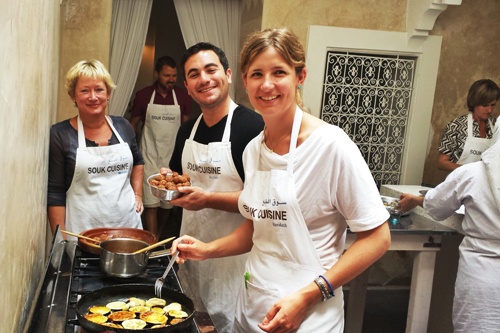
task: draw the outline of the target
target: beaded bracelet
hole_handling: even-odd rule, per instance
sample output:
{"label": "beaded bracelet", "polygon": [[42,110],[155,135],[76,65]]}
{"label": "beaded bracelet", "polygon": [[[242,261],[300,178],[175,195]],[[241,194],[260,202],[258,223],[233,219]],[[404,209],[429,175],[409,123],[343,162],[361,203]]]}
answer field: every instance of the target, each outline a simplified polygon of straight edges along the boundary
{"label": "beaded bracelet", "polygon": [[314,280],[314,281],[320,290],[322,294],[323,298],[322,300],[323,302],[333,297],[328,291],[326,287],[323,282],[323,280],[319,277]]}
{"label": "beaded bracelet", "polygon": [[333,297],[335,296],[333,287],[332,286],[328,280],[322,275],[319,275],[319,277],[320,277],[325,281],[329,288],[331,296]]}

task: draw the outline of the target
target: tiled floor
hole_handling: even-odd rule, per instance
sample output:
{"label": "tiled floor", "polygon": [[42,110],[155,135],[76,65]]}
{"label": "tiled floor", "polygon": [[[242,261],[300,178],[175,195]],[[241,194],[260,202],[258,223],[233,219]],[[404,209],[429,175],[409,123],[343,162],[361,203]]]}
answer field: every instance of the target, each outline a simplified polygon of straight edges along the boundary
{"label": "tiled floor", "polygon": [[[370,290],[369,288],[367,294],[362,333],[404,333],[406,328],[406,318],[408,309],[409,289]],[[348,291],[344,291],[345,297],[345,308],[347,308]]]}

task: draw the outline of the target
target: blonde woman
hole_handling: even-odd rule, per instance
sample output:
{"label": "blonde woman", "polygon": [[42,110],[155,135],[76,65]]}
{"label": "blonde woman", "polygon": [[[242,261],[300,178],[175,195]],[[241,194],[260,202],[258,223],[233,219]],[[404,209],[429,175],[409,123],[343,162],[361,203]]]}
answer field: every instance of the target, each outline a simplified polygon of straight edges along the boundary
{"label": "blonde woman", "polygon": [[140,215],[143,209],[142,198],[143,158],[137,146],[134,133],[128,121],[124,117],[106,116],[106,109],[115,85],[109,73],[102,63],[95,60],[77,62],[68,72],[66,78],[66,88],[70,97],[78,111],[78,115],[53,125],[50,132],[48,195],[48,215],[51,228],[54,233],[56,227],[76,233],[99,227],[121,227],[142,228]]}

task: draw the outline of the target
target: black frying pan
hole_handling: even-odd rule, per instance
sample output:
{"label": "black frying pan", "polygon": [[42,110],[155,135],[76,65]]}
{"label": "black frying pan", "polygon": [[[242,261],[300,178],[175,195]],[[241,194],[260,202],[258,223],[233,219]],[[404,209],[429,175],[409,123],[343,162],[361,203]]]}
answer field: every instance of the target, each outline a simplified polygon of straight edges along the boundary
{"label": "black frying pan", "polygon": [[188,327],[194,320],[194,305],[191,299],[184,294],[165,287],[162,287],[161,298],[167,300],[167,305],[172,302],[177,302],[181,304],[184,311],[188,313],[188,317],[184,321],[174,325],[155,329],[143,329],[139,330],[112,328],[94,323],[84,318],[91,306],[100,305],[105,305],[113,301],[125,301],[132,296],[146,300],[155,296],[154,291],[154,285],[140,284],[123,284],[110,287],[102,288],[89,293],[81,297],[77,304],[77,317],[80,325],[89,333],[113,332],[120,333],[157,333],[174,332]]}

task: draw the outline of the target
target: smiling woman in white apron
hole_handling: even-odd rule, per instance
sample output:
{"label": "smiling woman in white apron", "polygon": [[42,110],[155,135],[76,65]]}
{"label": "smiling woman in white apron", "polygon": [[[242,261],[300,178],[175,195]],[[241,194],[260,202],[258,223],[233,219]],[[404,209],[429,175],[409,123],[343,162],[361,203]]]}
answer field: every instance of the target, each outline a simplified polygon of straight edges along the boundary
{"label": "smiling woman in white apron", "polygon": [[[306,76],[304,50],[297,37],[287,29],[269,29],[251,35],[243,47],[240,64],[244,82],[251,103],[262,115],[266,124],[265,130],[247,145],[244,153],[245,183],[239,199],[240,211],[248,220],[229,236],[206,243],[186,235],[173,242],[173,251],[180,251],[179,262],[223,257],[251,251],[240,280],[243,287],[238,297],[234,332],[343,332],[344,320],[342,285],[357,276],[385,253],[390,243],[390,235],[386,220],[389,216],[382,203],[373,178],[357,147],[342,130],[302,111],[299,107],[300,99],[298,91]],[[357,239],[343,255],[347,225],[357,235]]]}
{"label": "smiling woman in white apron", "polygon": [[78,108],[79,115],[52,126],[49,159],[48,213],[52,231],[58,226],[62,229],[77,233],[93,228],[104,227],[121,227],[142,228],[140,217],[142,210],[142,190],[143,164],[142,157],[135,141],[134,133],[128,121],[120,117],[107,117],[105,111],[114,85],[108,72],[99,61],[80,61],[68,72],[66,85],[70,96]]}
{"label": "smiling woman in white apron", "polygon": [[451,171],[462,165],[478,161],[481,159],[481,153],[485,151],[489,146],[493,131],[494,119],[492,115],[495,109],[496,104],[500,97],[500,90],[496,83],[487,79],[483,79],[475,82],[470,87],[467,98],[468,114],[456,118],[447,124],[442,136],[439,148],[438,167],[443,170]]}

